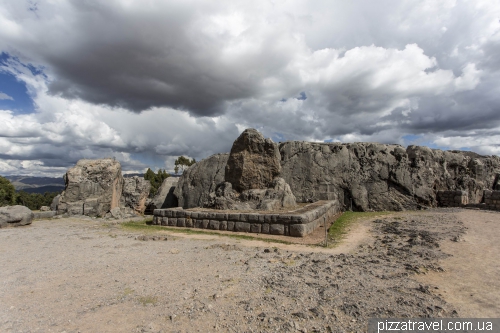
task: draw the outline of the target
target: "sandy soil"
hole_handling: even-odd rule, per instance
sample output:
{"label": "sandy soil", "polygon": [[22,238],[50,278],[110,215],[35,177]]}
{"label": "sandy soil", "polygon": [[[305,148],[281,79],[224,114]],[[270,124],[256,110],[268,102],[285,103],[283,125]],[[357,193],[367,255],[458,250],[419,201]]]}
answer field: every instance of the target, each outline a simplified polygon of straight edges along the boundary
{"label": "sandy soil", "polygon": [[365,331],[367,317],[468,317],[500,317],[499,263],[500,213],[449,209],[418,212],[407,212],[360,222],[352,227],[347,239],[336,248],[328,249],[300,244],[290,245],[233,239],[222,236],[172,234],[165,232],[153,235],[128,231],[118,225],[90,219],[68,219],[37,221],[27,227],[0,229],[0,332],[301,332],[324,332]]}

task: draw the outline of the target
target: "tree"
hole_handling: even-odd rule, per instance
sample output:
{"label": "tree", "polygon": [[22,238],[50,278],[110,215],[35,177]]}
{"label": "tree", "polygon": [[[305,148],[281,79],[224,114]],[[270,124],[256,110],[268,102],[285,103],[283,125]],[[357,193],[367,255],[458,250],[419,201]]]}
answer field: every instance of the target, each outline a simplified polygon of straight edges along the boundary
{"label": "tree", "polygon": [[17,204],[25,206],[32,210],[39,210],[43,206],[50,206],[55,196],[61,193],[57,192],[45,192],[44,194],[36,193],[28,193],[24,191],[19,191],[17,195]]}
{"label": "tree", "polygon": [[5,178],[0,176],[0,206],[15,205],[17,196],[16,193],[15,188],[8,179]]}
{"label": "tree", "polygon": [[149,197],[153,198],[158,189],[166,178],[170,177],[170,174],[167,173],[166,170],[159,169],[157,173],[155,174],[149,167],[144,176],[144,179],[149,180],[151,184],[150,193],[149,192]]}
{"label": "tree", "polygon": [[176,160],[175,162],[175,166],[174,170],[176,174],[179,172],[179,167],[182,171],[183,172],[185,168],[190,166],[196,163],[196,160],[193,158],[191,161],[190,159],[183,156],[179,156]]}

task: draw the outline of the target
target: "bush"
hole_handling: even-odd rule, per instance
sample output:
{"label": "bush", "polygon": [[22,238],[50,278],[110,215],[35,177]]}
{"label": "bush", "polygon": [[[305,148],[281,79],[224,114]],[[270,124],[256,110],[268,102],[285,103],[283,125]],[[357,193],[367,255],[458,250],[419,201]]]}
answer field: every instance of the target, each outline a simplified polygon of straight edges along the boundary
{"label": "bush", "polygon": [[158,189],[166,178],[170,177],[170,174],[167,173],[166,170],[159,169],[157,173],[155,174],[149,167],[144,176],[144,179],[149,180],[151,184],[150,194],[149,195],[150,198],[154,197]]}
{"label": "bush", "polygon": [[17,197],[16,193],[15,188],[8,179],[5,178],[0,176],[0,206],[15,205],[16,203],[16,197]]}

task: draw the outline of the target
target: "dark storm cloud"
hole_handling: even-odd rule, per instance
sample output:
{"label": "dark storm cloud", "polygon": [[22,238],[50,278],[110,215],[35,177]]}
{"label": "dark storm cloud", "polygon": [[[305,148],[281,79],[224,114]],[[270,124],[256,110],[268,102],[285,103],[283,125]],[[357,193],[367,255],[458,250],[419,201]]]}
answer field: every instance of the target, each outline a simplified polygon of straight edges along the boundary
{"label": "dark storm cloud", "polygon": [[[0,51],[16,57],[0,69],[25,84],[36,105],[36,112],[21,116],[10,110],[0,110],[0,155],[8,161],[39,161],[44,165],[56,166],[53,151],[57,151],[62,166],[83,157],[94,158],[116,155],[129,170],[145,167],[147,163],[171,163],[180,154],[200,159],[214,153],[228,151],[232,142],[244,127],[256,127],[266,135],[281,139],[399,142],[404,143],[407,137],[418,137],[422,142],[454,148],[465,147],[478,151],[498,154],[500,119],[500,63],[498,59],[500,40],[500,5],[491,1],[419,0],[395,1],[251,1],[197,1],[70,0],[38,3],[34,8],[31,2],[0,0]],[[0,170],[11,170],[17,162],[0,162]],[[38,168],[37,164],[27,163],[26,168]]]}

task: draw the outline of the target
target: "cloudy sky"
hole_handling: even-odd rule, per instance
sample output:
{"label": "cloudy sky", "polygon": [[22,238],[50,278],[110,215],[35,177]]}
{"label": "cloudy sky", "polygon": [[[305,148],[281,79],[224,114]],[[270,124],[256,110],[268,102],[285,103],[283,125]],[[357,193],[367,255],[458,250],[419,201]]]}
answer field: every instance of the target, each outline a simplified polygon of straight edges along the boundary
{"label": "cloudy sky", "polygon": [[275,141],[295,140],[352,142],[357,141],[426,145],[434,148],[470,150],[489,155],[500,155],[500,2],[488,0],[390,0],[331,0],[325,1],[295,0],[209,1],[187,0],[0,0],[0,175],[22,174],[60,176],[80,158],[117,157],[125,171],[143,171],[145,167],[173,169],[174,159],[180,155],[201,159],[215,153],[228,152],[234,140],[245,127],[256,128]]}

